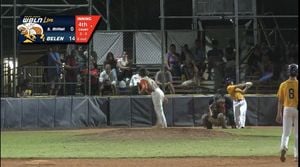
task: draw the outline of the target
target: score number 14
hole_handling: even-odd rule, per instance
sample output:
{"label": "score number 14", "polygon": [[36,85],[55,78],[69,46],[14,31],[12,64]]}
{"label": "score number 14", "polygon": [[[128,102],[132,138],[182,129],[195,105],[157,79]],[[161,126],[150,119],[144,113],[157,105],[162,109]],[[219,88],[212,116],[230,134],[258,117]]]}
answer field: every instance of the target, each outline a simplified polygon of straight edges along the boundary
{"label": "score number 14", "polygon": [[69,40],[71,41],[75,41],[75,36],[69,36]]}

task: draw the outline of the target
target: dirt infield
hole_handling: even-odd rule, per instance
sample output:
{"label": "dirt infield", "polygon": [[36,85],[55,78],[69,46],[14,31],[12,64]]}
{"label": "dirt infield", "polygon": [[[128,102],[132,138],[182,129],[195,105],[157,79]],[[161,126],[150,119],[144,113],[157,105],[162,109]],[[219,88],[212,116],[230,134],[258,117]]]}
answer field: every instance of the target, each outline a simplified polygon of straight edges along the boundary
{"label": "dirt infield", "polygon": [[214,131],[206,129],[200,128],[168,128],[164,129],[158,128],[119,128],[117,129],[92,129],[84,130],[80,131],[82,135],[81,136],[88,138],[109,138],[113,139],[117,138],[128,139],[158,139],[167,138],[174,139],[178,138],[193,139],[201,138],[206,137],[204,138],[219,137],[230,137],[235,135],[230,133],[219,131]]}
{"label": "dirt infield", "polygon": [[1,166],[6,167],[283,167],[294,167],[298,166],[296,161],[295,163],[292,157],[288,157],[286,162],[282,163],[278,157],[218,157],[213,158],[160,158],[138,159],[1,159]]}

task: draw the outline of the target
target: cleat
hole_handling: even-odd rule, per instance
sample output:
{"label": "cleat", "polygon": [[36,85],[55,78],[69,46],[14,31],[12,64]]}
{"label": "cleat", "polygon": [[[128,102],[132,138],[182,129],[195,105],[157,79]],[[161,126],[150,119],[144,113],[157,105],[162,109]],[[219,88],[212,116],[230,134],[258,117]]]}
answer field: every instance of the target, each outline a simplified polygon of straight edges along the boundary
{"label": "cleat", "polygon": [[285,162],[286,158],[286,154],[287,150],[288,149],[284,148],[281,150],[281,154],[280,158],[281,162]]}

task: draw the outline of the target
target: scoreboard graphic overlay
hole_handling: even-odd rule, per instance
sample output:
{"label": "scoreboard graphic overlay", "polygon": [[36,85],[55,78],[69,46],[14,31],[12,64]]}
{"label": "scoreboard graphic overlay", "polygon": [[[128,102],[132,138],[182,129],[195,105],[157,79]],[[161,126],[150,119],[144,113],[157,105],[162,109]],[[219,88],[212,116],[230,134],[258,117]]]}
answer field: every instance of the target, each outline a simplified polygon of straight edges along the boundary
{"label": "scoreboard graphic overlay", "polygon": [[87,43],[89,40],[97,24],[101,18],[101,16],[95,15],[77,15],[73,16],[24,16],[20,18],[19,23],[17,29],[19,33],[18,38],[19,43]]}

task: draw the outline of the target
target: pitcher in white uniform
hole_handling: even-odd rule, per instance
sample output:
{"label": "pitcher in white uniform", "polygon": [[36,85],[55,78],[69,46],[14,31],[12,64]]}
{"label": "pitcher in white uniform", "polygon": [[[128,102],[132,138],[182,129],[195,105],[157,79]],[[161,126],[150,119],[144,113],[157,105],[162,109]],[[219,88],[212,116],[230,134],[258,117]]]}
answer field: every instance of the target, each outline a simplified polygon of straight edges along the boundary
{"label": "pitcher in white uniform", "polygon": [[146,92],[147,94],[151,94],[153,103],[154,104],[154,108],[156,115],[157,121],[155,125],[155,127],[162,128],[166,128],[167,126],[167,124],[165,116],[163,109],[163,102],[167,100],[163,92],[155,82],[155,81],[147,76],[147,70],[143,68],[139,70],[139,74],[141,78],[140,84],[141,83],[146,81],[147,85],[146,87],[140,86],[139,87],[139,93]]}

